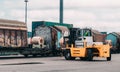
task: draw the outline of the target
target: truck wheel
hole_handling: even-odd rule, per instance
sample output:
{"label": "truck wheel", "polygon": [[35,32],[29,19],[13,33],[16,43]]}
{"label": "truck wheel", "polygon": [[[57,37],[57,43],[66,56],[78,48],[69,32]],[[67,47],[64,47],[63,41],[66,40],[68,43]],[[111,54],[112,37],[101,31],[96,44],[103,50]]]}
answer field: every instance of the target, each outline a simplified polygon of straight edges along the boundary
{"label": "truck wheel", "polygon": [[65,54],[65,59],[68,60],[75,60],[75,57],[71,57],[71,55],[69,51],[66,51]]}
{"label": "truck wheel", "polygon": [[93,54],[92,49],[87,49],[87,55],[86,60],[88,61],[92,61],[93,59]]}
{"label": "truck wheel", "polygon": [[111,61],[111,50],[110,51],[110,56],[108,58],[107,56],[107,61]]}

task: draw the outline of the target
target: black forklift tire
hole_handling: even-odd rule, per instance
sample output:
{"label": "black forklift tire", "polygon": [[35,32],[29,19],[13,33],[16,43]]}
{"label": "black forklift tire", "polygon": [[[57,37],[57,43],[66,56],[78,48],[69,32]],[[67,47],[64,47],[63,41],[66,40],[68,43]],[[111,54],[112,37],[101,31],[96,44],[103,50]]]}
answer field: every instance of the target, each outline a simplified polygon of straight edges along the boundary
{"label": "black forklift tire", "polygon": [[31,56],[36,57],[37,57],[37,54],[34,54]]}
{"label": "black forklift tire", "polygon": [[87,58],[85,57],[80,57],[80,60],[86,61]]}
{"label": "black forklift tire", "polygon": [[109,52],[110,56],[108,58],[107,56],[107,61],[111,61],[111,51],[110,49],[110,54]]}
{"label": "black forklift tire", "polygon": [[93,59],[93,54],[92,49],[87,49],[87,53],[86,57],[87,55],[86,60],[88,61],[92,61]]}
{"label": "black forklift tire", "polygon": [[28,56],[28,54],[24,54],[24,57],[27,58]]}
{"label": "black forklift tire", "polygon": [[71,57],[71,55],[70,51],[67,50],[67,52],[66,50],[64,55],[66,60],[75,60],[75,57]]}

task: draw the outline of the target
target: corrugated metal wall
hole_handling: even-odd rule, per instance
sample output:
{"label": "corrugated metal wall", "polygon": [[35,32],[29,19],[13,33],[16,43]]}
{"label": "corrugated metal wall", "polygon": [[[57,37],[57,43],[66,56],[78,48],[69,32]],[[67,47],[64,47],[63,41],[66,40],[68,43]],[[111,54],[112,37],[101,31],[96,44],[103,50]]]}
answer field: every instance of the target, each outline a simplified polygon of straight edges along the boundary
{"label": "corrugated metal wall", "polygon": [[19,47],[27,47],[27,27],[25,23],[23,22],[18,21],[14,20],[10,20],[0,19],[0,47],[10,47],[14,48]]}
{"label": "corrugated metal wall", "polygon": [[13,30],[6,30],[0,29],[0,46],[3,47],[27,47],[27,31],[23,31]]}

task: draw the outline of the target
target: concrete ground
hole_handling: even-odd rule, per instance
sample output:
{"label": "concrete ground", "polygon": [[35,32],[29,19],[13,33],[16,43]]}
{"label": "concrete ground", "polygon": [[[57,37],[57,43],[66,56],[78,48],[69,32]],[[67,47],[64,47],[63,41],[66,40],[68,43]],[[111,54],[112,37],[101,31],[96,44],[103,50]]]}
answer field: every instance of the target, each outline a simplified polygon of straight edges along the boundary
{"label": "concrete ground", "polygon": [[94,61],[81,61],[78,57],[76,60],[70,61],[65,60],[64,57],[38,57],[34,58],[30,57],[29,58],[25,58],[21,56],[16,56],[18,57],[14,56],[10,57],[11,56],[5,57],[0,57],[0,72],[120,72],[120,54],[113,54],[112,57],[112,61],[106,61],[106,59],[104,58],[94,58]]}

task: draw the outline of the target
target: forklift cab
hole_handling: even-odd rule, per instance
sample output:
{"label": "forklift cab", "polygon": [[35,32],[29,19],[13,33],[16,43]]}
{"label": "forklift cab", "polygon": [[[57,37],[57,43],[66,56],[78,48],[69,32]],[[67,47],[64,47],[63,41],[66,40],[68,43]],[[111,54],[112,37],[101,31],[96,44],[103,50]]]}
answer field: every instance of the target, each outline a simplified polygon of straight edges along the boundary
{"label": "forklift cab", "polygon": [[88,28],[84,29],[79,29],[76,34],[77,36],[77,40],[81,40],[82,41],[87,40],[88,42],[90,42],[88,41],[93,42],[91,29],[86,29]]}
{"label": "forklift cab", "polygon": [[82,29],[78,28],[72,28],[68,31],[70,31],[70,33],[68,37],[64,37],[64,42],[65,44],[67,39],[67,44],[69,45],[73,44],[74,47],[83,47],[84,45],[84,41],[86,40],[88,42],[93,42],[92,34],[91,29],[86,28]]}
{"label": "forklift cab", "polygon": [[93,41],[93,39],[91,29],[90,29],[84,28],[86,29],[78,29],[76,35],[77,39],[75,41],[75,47],[83,48],[84,46],[84,41],[86,41],[88,43],[92,43]]}

